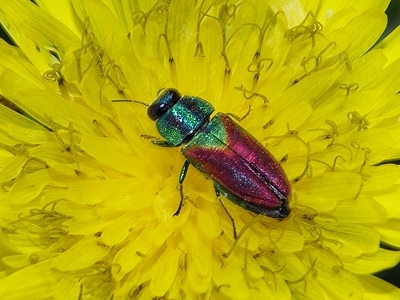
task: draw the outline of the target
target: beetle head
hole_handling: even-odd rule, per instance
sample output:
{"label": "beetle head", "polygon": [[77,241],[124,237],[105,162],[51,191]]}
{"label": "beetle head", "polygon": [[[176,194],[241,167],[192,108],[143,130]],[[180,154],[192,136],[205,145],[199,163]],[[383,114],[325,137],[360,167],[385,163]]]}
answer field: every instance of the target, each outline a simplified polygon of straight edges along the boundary
{"label": "beetle head", "polygon": [[171,88],[169,88],[162,91],[154,102],[149,106],[147,111],[149,118],[155,121],[161,117],[163,115],[179,101],[181,97],[181,95],[178,90]]}

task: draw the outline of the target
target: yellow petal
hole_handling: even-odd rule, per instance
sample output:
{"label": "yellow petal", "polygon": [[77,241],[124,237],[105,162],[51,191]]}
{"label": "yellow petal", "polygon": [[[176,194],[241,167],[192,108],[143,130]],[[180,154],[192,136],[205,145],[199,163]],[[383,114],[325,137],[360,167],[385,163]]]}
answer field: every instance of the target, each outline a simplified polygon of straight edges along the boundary
{"label": "yellow petal", "polygon": [[15,300],[22,299],[40,299],[52,297],[55,283],[56,284],[55,278],[51,274],[51,261],[46,260],[29,266],[6,276],[1,276],[0,283],[0,298],[5,299]]}
{"label": "yellow petal", "polygon": [[361,282],[366,290],[365,293],[364,298],[370,300],[395,300],[400,299],[400,290],[396,287],[374,276],[370,275],[365,275],[361,276],[358,276],[359,281]]}

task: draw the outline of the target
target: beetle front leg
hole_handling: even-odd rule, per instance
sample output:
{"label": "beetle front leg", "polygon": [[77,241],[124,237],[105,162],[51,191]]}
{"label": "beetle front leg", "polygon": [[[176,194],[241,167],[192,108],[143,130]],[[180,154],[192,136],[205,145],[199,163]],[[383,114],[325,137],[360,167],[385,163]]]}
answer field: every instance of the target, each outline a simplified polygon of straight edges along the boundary
{"label": "beetle front leg", "polygon": [[152,140],[152,143],[158,146],[163,147],[176,147],[176,146],[171,144],[164,140]]}
{"label": "beetle front leg", "polygon": [[158,137],[142,134],[141,136],[142,138],[151,140],[151,142],[155,145],[162,147],[178,147],[175,145],[173,145],[169,143],[165,140],[159,140]]}
{"label": "beetle front leg", "polygon": [[230,214],[229,212],[223,203],[220,197],[220,192],[217,186],[215,184],[214,187],[217,198],[221,204],[223,208],[230,220],[232,224],[233,230],[233,234],[235,241],[237,238],[237,233],[234,219],[233,218]]}
{"label": "beetle front leg", "polygon": [[181,209],[183,205],[184,198],[183,187],[183,182],[186,176],[188,168],[190,164],[188,160],[186,160],[183,165],[180,173],[179,180],[180,198],[180,202],[177,211],[172,215],[175,216],[179,215]]}

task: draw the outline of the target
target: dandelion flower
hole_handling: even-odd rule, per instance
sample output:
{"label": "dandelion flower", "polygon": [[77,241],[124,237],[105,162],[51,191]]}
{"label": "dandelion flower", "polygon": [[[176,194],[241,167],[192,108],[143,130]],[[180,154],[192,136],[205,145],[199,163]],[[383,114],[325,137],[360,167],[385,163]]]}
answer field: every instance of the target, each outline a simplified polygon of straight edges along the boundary
{"label": "dandelion flower", "polygon": [[[400,259],[400,169],[390,162],[400,157],[400,88],[399,29],[374,46],[386,26],[385,10],[388,1],[187,1],[78,1],[15,0],[1,3],[0,20],[16,46],[0,41],[0,108],[0,201],[1,250],[0,299],[400,299],[400,290],[370,274],[396,265]],[[173,216],[180,202],[178,179],[184,159],[179,148],[159,148],[150,141],[160,136],[141,103],[115,103],[119,98],[151,103],[161,88],[174,87],[184,94],[206,99],[219,111],[237,116],[237,122],[263,144],[281,164],[291,183],[290,215],[282,221],[254,214],[221,197],[238,230],[238,239],[234,238],[230,219],[216,197],[212,182],[194,168],[190,168],[183,185],[185,200],[179,215]]]}

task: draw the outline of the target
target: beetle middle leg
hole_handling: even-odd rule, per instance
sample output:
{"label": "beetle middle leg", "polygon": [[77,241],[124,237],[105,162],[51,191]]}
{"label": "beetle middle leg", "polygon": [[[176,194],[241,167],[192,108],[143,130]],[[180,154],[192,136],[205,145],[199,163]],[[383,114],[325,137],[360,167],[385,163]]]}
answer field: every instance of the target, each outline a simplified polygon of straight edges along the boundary
{"label": "beetle middle leg", "polygon": [[183,165],[179,176],[179,182],[180,198],[180,202],[177,211],[172,215],[174,216],[178,216],[180,212],[183,205],[184,199],[183,186],[183,182],[186,176],[188,168],[190,164],[188,160],[186,160]]}
{"label": "beetle middle leg", "polygon": [[[179,176],[179,182],[180,198],[180,202],[177,211],[172,215],[174,216],[178,216],[180,212],[183,205],[184,199],[183,186],[183,182],[186,176],[187,171],[190,164],[189,161],[186,160],[183,165]],[[156,140],[152,139],[152,143],[158,146],[163,147],[176,147],[176,146],[171,144],[164,140]]]}
{"label": "beetle middle leg", "polygon": [[234,219],[233,218],[230,214],[229,212],[223,203],[220,197],[220,191],[216,185],[214,185],[214,187],[217,198],[221,204],[223,208],[230,220],[232,224],[233,230],[233,234],[235,241],[237,238],[237,233]]}

